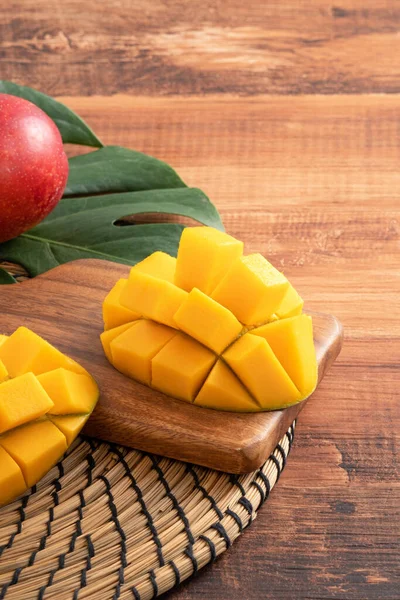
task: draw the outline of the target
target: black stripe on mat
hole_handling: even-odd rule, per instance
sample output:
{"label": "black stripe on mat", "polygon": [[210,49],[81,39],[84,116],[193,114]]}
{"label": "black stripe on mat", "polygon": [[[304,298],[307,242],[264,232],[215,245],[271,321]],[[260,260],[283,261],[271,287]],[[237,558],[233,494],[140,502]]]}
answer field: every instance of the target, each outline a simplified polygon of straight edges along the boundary
{"label": "black stripe on mat", "polygon": [[210,495],[204,487],[200,483],[199,477],[194,469],[192,464],[188,463],[186,466],[186,470],[192,477],[194,481],[196,489],[197,489],[202,493],[203,497],[209,501],[212,508],[215,512],[218,518],[221,520],[223,519],[223,514],[221,510],[220,510],[214,497]]}
{"label": "black stripe on mat", "polygon": [[226,511],[226,514],[232,517],[235,521],[238,526],[239,530],[239,531],[241,534],[244,528],[243,523],[240,517],[237,513],[232,510],[228,508]]}
{"label": "black stripe on mat", "polygon": [[199,538],[207,543],[210,549],[210,562],[214,562],[215,561],[217,557],[216,548],[214,543],[210,538],[205,535],[200,535]]}
{"label": "black stripe on mat", "polygon": [[190,525],[189,521],[184,510],[173,493],[155,456],[148,454],[149,457],[152,462],[153,467],[157,474],[160,482],[161,482],[166,492],[167,497],[170,499],[184,527],[184,530],[188,539],[189,543],[185,551],[186,555],[191,559],[193,567],[193,573],[198,572],[198,566],[197,561],[194,556],[192,548],[195,542],[195,540]]}
{"label": "black stripe on mat", "polygon": [[141,597],[137,589],[133,586],[130,589],[132,593],[134,600],[141,600]]}
{"label": "black stripe on mat", "polygon": [[[240,476],[235,474],[231,474],[230,479],[230,483],[238,488],[242,495],[238,502],[248,513],[250,517],[250,522],[245,526],[247,526],[252,522],[254,511],[253,505],[250,501],[246,496],[246,491],[239,479]],[[242,523],[242,530],[244,527]]]}
{"label": "black stripe on mat", "polygon": [[[78,519],[75,524],[76,530],[72,535],[68,549],[66,552],[58,556],[58,565],[50,571],[47,583],[41,587],[39,591],[38,600],[43,600],[45,592],[53,583],[54,578],[57,572],[65,568],[66,556],[74,551],[77,538],[82,534],[81,520],[83,519],[83,509],[86,504],[83,491],[79,489],[80,504],[78,508]],[[95,466],[95,461],[92,454],[87,454],[86,459],[88,464],[86,488],[92,484],[93,478],[93,470]],[[61,485],[57,481],[56,491],[53,493],[57,495],[57,505],[58,503],[58,493],[61,489]]]}
{"label": "black stripe on mat", "polygon": [[[22,532],[22,525],[26,518],[25,510],[29,501],[30,495],[26,495],[21,499],[21,503],[18,509],[19,514],[19,518],[16,524],[17,529],[11,535],[7,543],[0,546],[0,559],[5,549],[11,548],[16,536]],[[33,489],[36,491],[36,485],[30,492],[34,494]]]}
{"label": "black stripe on mat", "polygon": [[120,555],[121,567],[119,570],[119,579],[114,593],[113,600],[118,600],[120,593],[120,589],[121,585],[124,581],[124,570],[127,566],[127,558],[126,535],[120,523],[117,509],[112,492],[111,485],[108,479],[105,475],[100,475],[99,478],[105,485],[108,498],[108,503],[111,514],[111,518],[117,531],[119,534],[121,540],[120,544],[121,550]]}
{"label": "black stripe on mat", "polygon": [[154,570],[150,570],[149,575],[150,581],[152,585],[153,589],[153,597],[157,597],[158,595],[158,586],[156,580],[156,576]]}
{"label": "black stripe on mat", "polygon": [[246,491],[243,486],[239,479],[239,475],[233,474],[231,474],[230,477],[230,481],[231,485],[236,486],[239,490],[241,492],[242,496],[245,496],[246,495]]}
{"label": "black stripe on mat", "polygon": [[279,453],[280,454],[282,459],[282,463],[281,470],[285,469],[287,456],[282,446],[278,443],[276,449]]}
{"label": "black stripe on mat", "polygon": [[269,497],[271,490],[271,485],[269,480],[266,474],[260,469],[257,474],[257,478],[258,476],[262,481],[264,484],[266,488],[266,491],[264,501]]}
{"label": "black stripe on mat", "polygon": [[91,570],[92,566],[91,560],[95,555],[95,549],[91,539],[90,535],[86,535],[85,537],[87,544],[87,550],[88,548],[86,563],[85,567],[81,570],[80,582],[79,587],[74,590],[73,595],[73,600],[78,600],[79,592],[87,586],[87,573]]}
{"label": "black stripe on mat", "polygon": [[219,522],[212,525],[211,528],[216,530],[224,540],[226,545],[227,550],[232,544],[232,542],[227,533],[225,527],[221,524],[223,523]]}
{"label": "black stripe on mat", "polygon": [[[52,494],[53,506],[50,507],[48,513],[48,517],[45,528],[45,534],[41,537],[38,548],[32,551],[27,564],[26,564],[15,569],[11,581],[4,585],[0,593],[0,600],[3,600],[9,587],[17,584],[19,580],[21,573],[26,567],[30,567],[34,565],[38,553],[46,548],[47,541],[51,534],[52,527],[51,526],[54,520],[54,509],[58,502],[58,491],[62,488],[59,479],[64,475],[64,471],[61,461],[57,465],[59,472],[58,478],[53,481],[53,485],[57,480],[56,492]],[[25,518],[25,512],[24,514],[24,520]],[[13,540],[15,539],[15,535]]]}
{"label": "black stripe on mat", "polygon": [[188,538],[189,543],[193,545],[195,541],[193,534],[191,530],[190,525],[184,510],[179,503],[177,499],[173,493],[165,477],[163,472],[158,463],[156,458],[152,455],[148,455],[152,462],[154,470],[157,472],[158,477],[164,488],[166,492],[167,497],[170,499],[182,522],[183,523],[185,532]]}
{"label": "black stripe on mat", "polygon": [[274,464],[277,470],[276,480],[275,483],[277,483],[280,477],[282,471],[281,466],[278,459],[276,458],[274,454],[271,454],[268,460],[271,460]]}
{"label": "black stripe on mat", "polygon": [[178,586],[181,582],[181,578],[180,573],[178,568],[173,560],[172,559],[169,563],[174,573],[175,577],[175,583],[174,587]]}
{"label": "black stripe on mat", "polygon": [[153,540],[156,546],[158,560],[161,568],[165,565],[165,561],[162,550],[162,544],[158,534],[157,528],[155,527],[153,518],[147,507],[142,491],[131,471],[121,451],[115,446],[111,446],[114,452],[123,466],[126,474],[137,497],[139,503],[141,507],[141,511],[144,515],[147,521],[147,525],[152,535]]}

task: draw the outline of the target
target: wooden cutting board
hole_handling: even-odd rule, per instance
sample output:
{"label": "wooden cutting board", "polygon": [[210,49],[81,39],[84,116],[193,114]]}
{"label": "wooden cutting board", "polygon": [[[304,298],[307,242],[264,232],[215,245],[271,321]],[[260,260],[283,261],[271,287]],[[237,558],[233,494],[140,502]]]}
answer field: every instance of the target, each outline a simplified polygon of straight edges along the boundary
{"label": "wooden cutting board", "polygon": [[[79,260],[58,267],[36,278],[17,285],[0,286],[0,333],[9,334],[22,325],[30,328],[82,364],[97,379],[101,392],[100,400],[84,431],[88,435],[145,451],[233,473],[249,472],[255,470],[266,460],[303,406],[305,402],[285,410],[252,414],[236,414],[197,407],[171,398],[152,390],[122,375],[112,367],[104,356],[99,336],[103,329],[101,307],[105,295],[118,279],[128,275],[129,267],[99,260]],[[315,313],[313,317],[320,380],[339,353],[342,342],[342,327],[333,316]]]}

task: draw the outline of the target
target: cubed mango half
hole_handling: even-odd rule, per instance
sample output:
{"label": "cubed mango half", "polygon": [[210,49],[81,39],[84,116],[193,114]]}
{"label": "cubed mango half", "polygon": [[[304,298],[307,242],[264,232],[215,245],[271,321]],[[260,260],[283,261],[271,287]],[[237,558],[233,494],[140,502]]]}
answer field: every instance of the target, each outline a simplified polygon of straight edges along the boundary
{"label": "cubed mango half", "polygon": [[59,460],[76,437],[94,409],[99,395],[97,384],[85,369],[27,328],[22,327],[1,342],[2,358],[0,362],[7,374],[7,378],[0,382],[0,505],[7,503],[21,494],[34,484]]}
{"label": "cubed mango half", "polygon": [[178,399],[218,410],[250,412],[279,409],[300,402],[312,392],[317,382],[317,369],[311,319],[302,313],[303,300],[284,275],[260,254],[243,255],[243,244],[225,233],[209,227],[194,227],[183,230],[177,260],[161,252],[155,253],[131,269],[128,282],[124,287],[120,299],[121,305],[145,318],[106,331],[100,336],[104,351],[111,364],[127,376]]}

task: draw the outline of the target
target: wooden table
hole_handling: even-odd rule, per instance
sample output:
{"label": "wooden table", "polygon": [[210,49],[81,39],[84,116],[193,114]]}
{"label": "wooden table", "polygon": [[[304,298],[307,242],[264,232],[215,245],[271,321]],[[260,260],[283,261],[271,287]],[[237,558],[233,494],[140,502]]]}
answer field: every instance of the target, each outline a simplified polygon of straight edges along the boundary
{"label": "wooden table", "polygon": [[281,481],[251,529],[217,563],[168,597],[181,599],[312,600],[398,600],[400,596],[400,408],[400,220],[400,6],[396,0],[348,0],[333,4],[320,0],[270,2],[233,0],[122,0],[111,2],[92,0],[8,0],[0,16],[0,46],[1,76],[58,96],[84,116],[105,142],[133,147],[172,162],[186,181],[205,190],[220,209],[228,232],[245,240],[247,252],[260,251],[282,267],[307,300],[307,308],[332,312],[344,322],[346,337],[341,357],[301,416],[293,452]]}

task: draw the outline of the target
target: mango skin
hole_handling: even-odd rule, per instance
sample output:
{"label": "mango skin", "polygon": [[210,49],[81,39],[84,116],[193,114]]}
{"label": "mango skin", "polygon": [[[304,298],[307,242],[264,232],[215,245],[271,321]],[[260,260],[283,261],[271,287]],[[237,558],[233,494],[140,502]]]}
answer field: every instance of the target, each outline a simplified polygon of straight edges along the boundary
{"label": "mango skin", "polygon": [[0,363],[0,381],[0,506],[13,500],[39,481],[60,459],[79,433],[96,405],[99,395],[99,389],[94,380],[84,368],[52,346],[38,335],[24,327],[20,327],[10,336],[0,335],[1,358]]}
{"label": "mango skin", "polygon": [[[115,307],[115,316],[107,307],[104,332],[101,339],[106,356],[112,365],[124,374],[171,397],[215,410],[246,412],[278,410],[300,402],[310,395],[316,386],[318,373],[311,318],[302,313],[303,300],[283,274],[259,254],[243,256],[243,244],[223,233],[204,226],[184,229],[177,259],[157,252],[132,268],[129,280],[123,284],[118,281],[106,299],[119,297],[120,305]],[[128,309],[134,313],[136,320],[108,330],[109,321],[118,322],[119,314]]]}

